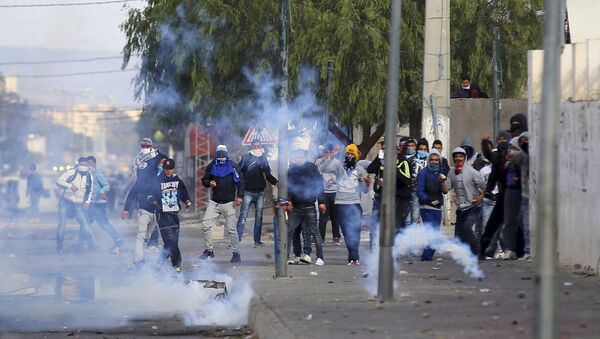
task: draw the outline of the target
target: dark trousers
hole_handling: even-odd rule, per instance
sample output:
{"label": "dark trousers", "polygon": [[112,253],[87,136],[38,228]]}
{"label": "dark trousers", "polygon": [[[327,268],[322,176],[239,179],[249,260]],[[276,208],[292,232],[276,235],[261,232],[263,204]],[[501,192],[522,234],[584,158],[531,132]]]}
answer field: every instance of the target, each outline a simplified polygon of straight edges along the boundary
{"label": "dark trousers", "polygon": [[325,241],[326,233],[326,229],[327,221],[330,220],[331,221],[333,238],[338,240],[341,238],[340,229],[340,223],[336,214],[335,204],[334,206],[335,201],[336,193],[324,193],[325,199],[324,203],[326,206],[326,212],[319,215],[319,230],[323,241]]}
{"label": "dark trousers", "polygon": [[[399,233],[405,228],[406,224],[406,219],[411,207],[412,197],[396,197],[396,205],[395,218],[396,222],[395,227],[395,234]],[[370,243],[370,249],[373,250],[377,241],[379,233],[379,226],[381,222],[381,195],[377,195],[373,202],[373,206],[371,218]]]}
{"label": "dark trousers", "polygon": [[158,247],[158,230],[155,228],[152,233],[150,239],[148,240],[147,247]]}
{"label": "dark trousers", "polygon": [[[480,254],[483,256],[490,245],[493,239],[498,239],[494,236],[498,230],[504,222],[504,193],[502,192],[497,195],[496,203],[490,216],[486,224],[482,237],[480,241]],[[497,244],[493,243],[492,250],[495,250]]]}
{"label": "dark trousers", "polygon": [[294,235],[298,228],[302,228],[305,236],[304,239],[304,253],[310,255],[312,251],[311,242],[311,235],[315,241],[317,258],[325,259],[323,257],[322,240],[319,232],[317,228],[317,213],[315,205],[304,205],[302,206],[295,206],[289,215],[288,234],[288,258],[289,256],[289,251]]}
{"label": "dark trousers", "polygon": [[504,219],[504,223],[505,223],[503,236],[504,242],[508,250],[515,252],[517,252],[518,238],[519,219],[521,204],[521,189],[508,188],[505,190]]}
{"label": "dark trousers", "polygon": [[181,258],[181,253],[178,244],[180,228],[179,218],[177,214],[163,212],[159,212],[157,216],[158,226],[164,245],[158,259],[158,263],[161,264],[165,262],[169,257],[173,267],[180,267],[182,259]]}
{"label": "dark trousers", "polygon": [[473,254],[478,255],[478,242],[474,234],[473,229],[473,225],[475,224],[481,213],[481,206],[474,206],[465,210],[457,210],[456,213],[455,236],[462,242],[469,246]]}
{"label": "dark trousers", "polygon": [[336,213],[339,217],[341,227],[348,252],[348,262],[352,261],[356,261],[360,259],[359,254],[362,211],[361,204],[355,204],[347,205],[341,204],[335,204]]}

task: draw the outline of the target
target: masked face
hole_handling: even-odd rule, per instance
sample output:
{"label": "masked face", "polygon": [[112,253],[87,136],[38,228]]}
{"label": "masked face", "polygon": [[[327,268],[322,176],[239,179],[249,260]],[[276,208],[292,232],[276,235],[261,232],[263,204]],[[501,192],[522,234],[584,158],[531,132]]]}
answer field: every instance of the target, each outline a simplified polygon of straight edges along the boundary
{"label": "masked face", "polygon": [[469,80],[465,80],[461,81],[461,88],[466,90],[470,89],[470,86],[471,84]]}
{"label": "masked face", "polygon": [[525,142],[521,143],[521,149],[526,153],[528,153],[528,142]]}
{"label": "masked face", "polygon": [[407,155],[414,155],[416,152],[416,148],[413,146],[407,146],[406,151]]}
{"label": "masked face", "polygon": [[77,168],[78,171],[84,173],[88,172],[89,171],[89,167],[86,165],[78,165]]}
{"label": "masked face", "polygon": [[351,154],[346,154],[345,159],[345,164],[347,168],[354,168],[356,165],[356,158]]}
{"label": "masked face", "polygon": [[151,150],[150,148],[141,148],[140,151],[140,153],[144,154],[148,154],[152,151]]}
{"label": "masked face", "polygon": [[421,159],[425,159],[429,156],[429,152],[425,151],[421,151],[421,150],[417,152],[417,157]]}

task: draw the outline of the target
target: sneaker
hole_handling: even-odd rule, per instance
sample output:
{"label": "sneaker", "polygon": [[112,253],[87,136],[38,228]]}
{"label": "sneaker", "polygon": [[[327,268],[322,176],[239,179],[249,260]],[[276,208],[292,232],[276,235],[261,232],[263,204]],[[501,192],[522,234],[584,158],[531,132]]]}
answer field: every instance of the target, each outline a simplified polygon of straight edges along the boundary
{"label": "sneaker", "polygon": [[359,260],[352,260],[346,265],[351,266],[360,266],[360,264]]}
{"label": "sneaker", "polygon": [[119,255],[120,253],[120,247],[121,246],[115,245],[112,249],[110,253],[111,254],[115,255]]}
{"label": "sneaker", "polygon": [[322,266],[326,263],[320,258],[317,258],[316,262],[315,260],[315,265],[318,266]]}
{"label": "sneaker", "polygon": [[516,260],[517,258],[517,256],[515,252],[509,250],[505,252],[503,257],[501,258],[504,260]]}
{"label": "sneaker", "polygon": [[309,264],[313,261],[312,260],[310,256],[306,254],[302,254],[304,255],[301,255],[299,259],[300,261],[301,262]]}
{"label": "sneaker", "polygon": [[517,260],[530,260],[531,258],[530,254],[524,254],[523,257],[522,257]]}
{"label": "sneaker", "polygon": [[333,239],[332,243],[337,246],[340,246],[341,242],[341,239],[339,238],[333,238]]}
{"label": "sneaker", "polygon": [[160,252],[160,248],[157,246],[147,246],[145,250],[146,253],[158,253]]}
{"label": "sneaker", "polygon": [[236,252],[233,252],[233,253],[232,257],[230,261],[233,263],[237,262],[241,262],[241,258],[240,253]]}
{"label": "sneaker", "polygon": [[206,260],[212,258],[214,258],[214,252],[211,250],[206,249],[200,257],[199,255],[199,259],[202,260]]}
{"label": "sneaker", "polygon": [[132,268],[140,270],[145,264],[145,259],[143,258],[141,259],[135,260],[131,265]]}
{"label": "sneaker", "polygon": [[181,273],[181,271],[182,271],[180,266],[176,267],[175,268],[175,272],[177,273]]}
{"label": "sneaker", "polygon": [[266,244],[261,241],[258,242],[255,242],[255,247],[262,246],[263,246]]}
{"label": "sneaker", "polygon": [[299,264],[300,263],[300,259],[299,257],[296,257],[288,259],[287,264],[291,264],[291,265],[295,264]]}

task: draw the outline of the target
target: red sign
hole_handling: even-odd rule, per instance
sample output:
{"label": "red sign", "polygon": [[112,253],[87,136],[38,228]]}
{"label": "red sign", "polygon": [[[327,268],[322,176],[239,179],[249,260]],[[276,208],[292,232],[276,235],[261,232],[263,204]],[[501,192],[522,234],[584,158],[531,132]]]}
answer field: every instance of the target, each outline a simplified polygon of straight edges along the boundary
{"label": "red sign", "polygon": [[252,140],[256,139],[260,140],[261,144],[276,144],[276,139],[268,128],[258,128],[250,127],[243,141],[242,140],[242,145],[246,146],[251,145]]}

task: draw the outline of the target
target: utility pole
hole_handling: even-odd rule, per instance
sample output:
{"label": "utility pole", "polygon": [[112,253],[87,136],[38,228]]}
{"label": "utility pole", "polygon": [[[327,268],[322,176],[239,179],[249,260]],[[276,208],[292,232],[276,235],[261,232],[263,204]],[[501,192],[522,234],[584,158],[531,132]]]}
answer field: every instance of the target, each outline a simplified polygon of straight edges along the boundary
{"label": "utility pole", "polygon": [[[425,9],[425,30],[422,97],[422,128],[421,135],[429,140],[440,139],[444,145],[449,145],[450,122],[449,118],[450,92],[450,19],[450,0],[426,0]],[[443,147],[447,150],[451,147]]]}
{"label": "utility pole", "polygon": [[334,69],[335,71],[334,65],[334,61],[329,60],[327,63],[326,70],[326,109],[323,121],[323,127],[319,142],[324,145],[327,141],[329,130],[330,103],[331,95],[331,85]]}
{"label": "utility pole", "polygon": [[494,27],[493,30],[493,132],[494,138],[497,136],[500,130],[500,113],[501,109],[500,94],[499,86],[500,76],[500,69],[499,46],[499,42],[500,38],[499,27]]}
{"label": "utility pole", "polygon": [[557,160],[558,140],[557,135],[561,93],[561,81],[560,58],[561,40],[564,36],[563,27],[562,0],[545,0],[544,39],[544,56],[540,129],[540,140],[535,142],[540,146],[539,162],[537,167],[539,171],[537,186],[538,191],[537,218],[538,224],[536,256],[537,268],[534,333],[535,338],[544,339],[553,339],[558,337],[558,323],[556,317],[557,286],[556,282],[555,269],[557,258],[556,244],[557,232],[557,220],[558,200],[557,193],[558,164]]}
{"label": "utility pole", "polygon": [[386,106],[385,139],[389,146],[384,149],[384,181],[381,211],[381,219],[379,265],[378,288],[378,296],[381,302],[393,300],[394,291],[393,286],[393,276],[394,270],[392,252],[396,223],[395,217],[396,165],[397,158],[396,143],[397,133],[400,53],[401,15],[401,0],[392,0],[390,41]]}
{"label": "utility pole", "polygon": [[[279,41],[281,74],[280,93],[280,102],[281,108],[279,116],[278,139],[278,198],[287,200],[288,188],[287,176],[288,156],[288,145],[287,141],[288,119],[287,105],[288,95],[288,53],[290,4],[290,0],[280,0],[279,3],[281,25],[280,30]],[[275,249],[275,258],[276,268],[275,277],[287,277],[287,228],[286,213],[283,208],[278,208],[277,213],[277,219]]]}

